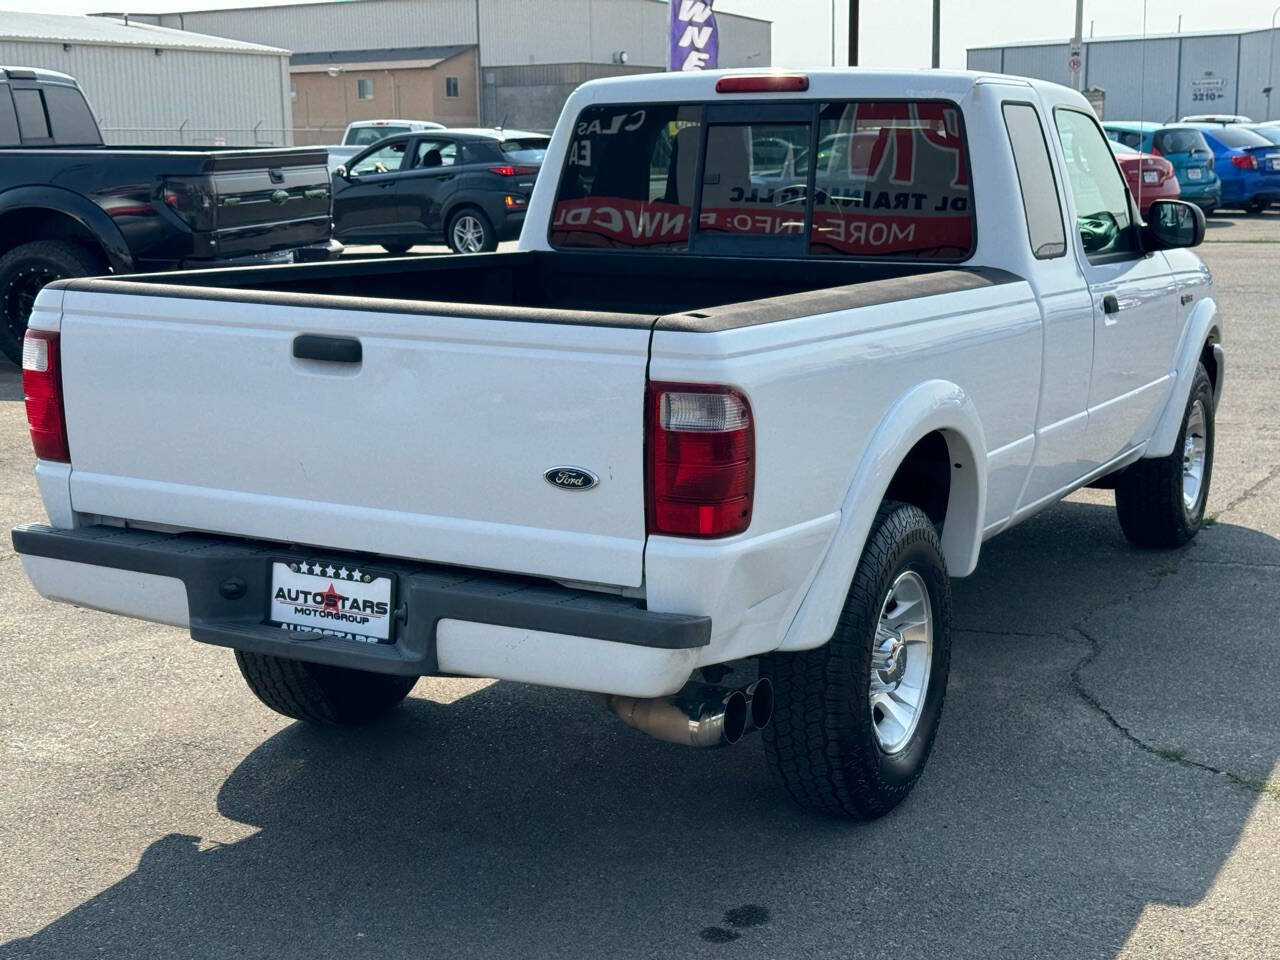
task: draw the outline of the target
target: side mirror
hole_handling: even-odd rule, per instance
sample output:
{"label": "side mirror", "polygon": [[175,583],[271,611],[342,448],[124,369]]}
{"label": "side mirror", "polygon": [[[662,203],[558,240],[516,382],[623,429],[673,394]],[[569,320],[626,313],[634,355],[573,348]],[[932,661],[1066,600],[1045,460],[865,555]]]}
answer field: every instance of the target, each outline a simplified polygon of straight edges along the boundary
{"label": "side mirror", "polygon": [[1181,200],[1156,200],[1151,205],[1145,231],[1148,246],[1153,249],[1165,249],[1193,247],[1202,243],[1207,228],[1203,211],[1196,205]]}

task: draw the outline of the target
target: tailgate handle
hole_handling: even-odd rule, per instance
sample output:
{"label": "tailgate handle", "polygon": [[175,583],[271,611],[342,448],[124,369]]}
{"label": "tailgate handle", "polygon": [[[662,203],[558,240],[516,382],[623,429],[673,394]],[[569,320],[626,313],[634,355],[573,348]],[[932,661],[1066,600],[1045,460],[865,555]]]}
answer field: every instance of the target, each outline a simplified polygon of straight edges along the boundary
{"label": "tailgate handle", "polygon": [[298,335],[293,342],[293,356],[298,359],[302,359],[338,363],[360,364],[362,360],[362,344],[357,338],[308,335]]}

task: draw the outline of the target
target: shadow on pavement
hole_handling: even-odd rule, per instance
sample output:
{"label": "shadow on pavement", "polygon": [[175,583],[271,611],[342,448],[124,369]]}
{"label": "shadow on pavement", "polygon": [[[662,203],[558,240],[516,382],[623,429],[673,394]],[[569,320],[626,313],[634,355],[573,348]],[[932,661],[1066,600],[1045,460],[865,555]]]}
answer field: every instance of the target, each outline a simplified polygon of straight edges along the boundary
{"label": "shadow on pavement", "polygon": [[0,357],[0,401],[23,401],[22,376],[21,369],[4,357]]}
{"label": "shadow on pavement", "polygon": [[[964,956],[1113,957],[1150,903],[1190,906],[1204,897],[1260,795],[1160,750],[1159,733],[1189,697],[1224,682],[1206,658],[1184,656],[1209,627],[1227,657],[1232,643],[1255,645],[1264,608],[1234,603],[1229,582],[1255,549],[1276,550],[1273,538],[1236,527],[1238,565],[1196,561],[1228,527],[1207,528],[1199,542],[1175,555],[1135,551],[1123,542],[1109,507],[1073,501],[990,542],[977,576],[956,584],[957,633],[951,690],[934,759],[913,796],[889,818],[863,826],[810,815],[791,806],[765,771],[758,743],[701,754],[647,740],[572,694],[499,683],[447,706],[415,698],[385,722],[360,730],[320,731],[293,724],[252,751],[220,788],[221,814],[260,829],[245,841],[199,850],[196,837],[172,834],[150,844],[132,874],[30,937],[0,949],[2,957],[508,957],[885,956],[927,958]],[[1236,719],[1241,742],[1191,741],[1179,746],[1229,770],[1250,752],[1275,765],[1277,709],[1265,696],[1257,714]],[[1273,690],[1279,669],[1272,654],[1248,683]],[[1116,674],[1143,695],[1133,701],[1111,686]],[[1249,576],[1274,578],[1280,570],[1261,567]],[[1205,615],[1204,597],[1224,598]],[[1193,721],[1178,736],[1198,735]]]}

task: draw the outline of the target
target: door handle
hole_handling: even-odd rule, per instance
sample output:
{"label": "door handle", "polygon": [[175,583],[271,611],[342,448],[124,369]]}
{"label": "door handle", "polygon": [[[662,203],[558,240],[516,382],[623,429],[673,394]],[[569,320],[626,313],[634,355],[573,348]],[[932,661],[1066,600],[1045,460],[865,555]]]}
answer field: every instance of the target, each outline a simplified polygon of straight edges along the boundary
{"label": "door handle", "polygon": [[1103,297],[1103,308],[1105,313],[1110,315],[1118,313],[1120,309],[1120,305],[1116,295],[1109,294]]}
{"label": "door handle", "polygon": [[298,359],[302,359],[336,363],[357,364],[362,363],[362,346],[360,341],[354,338],[326,336],[320,335],[298,335],[293,342],[293,356]]}

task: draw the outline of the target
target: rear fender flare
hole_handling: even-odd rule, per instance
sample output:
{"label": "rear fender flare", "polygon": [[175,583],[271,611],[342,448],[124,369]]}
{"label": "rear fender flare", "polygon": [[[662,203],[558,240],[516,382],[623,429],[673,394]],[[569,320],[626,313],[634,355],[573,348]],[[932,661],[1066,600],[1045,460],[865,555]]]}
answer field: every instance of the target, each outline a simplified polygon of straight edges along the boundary
{"label": "rear fender flare", "polygon": [[123,235],[107,214],[93,202],[79,194],[61,188],[48,186],[23,186],[0,192],[0,216],[25,209],[35,212],[46,212],[65,215],[76,221],[96,238],[113,271],[118,274],[135,272],[135,262]]}
{"label": "rear fender flare", "polygon": [[954,382],[933,379],[915,387],[899,399],[884,416],[862,454],[853,479],[840,508],[840,521],[828,551],[778,650],[801,650],[822,646],[833,634],[873,520],[895,473],[912,448],[926,435],[938,431],[947,441],[951,462],[951,485],[942,539],[943,553],[952,576],[966,576],[976,567],[985,519],[986,483],[986,446],[982,426],[972,399]]}
{"label": "rear fender flare", "polygon": [[1206,344],[1218,345],[1218,376],[1214,392],[1215,408],[1220,401],[1225,372],[1220,348],[1222,331],[1221,317],[1215,299],[1206,296],[1195,305],[1185,326],[1173,373],[1173,385],[1165,408],[1158,421],[1143,456],[1153,458],[1165,457],[1172,453],[1180,431],[1196,368]]}

